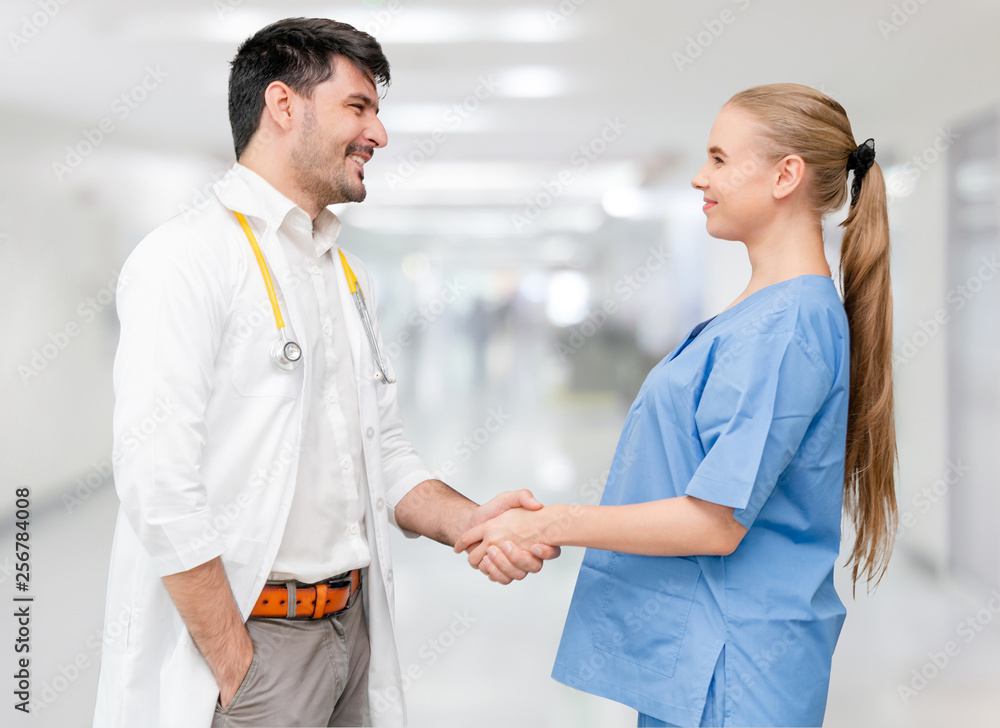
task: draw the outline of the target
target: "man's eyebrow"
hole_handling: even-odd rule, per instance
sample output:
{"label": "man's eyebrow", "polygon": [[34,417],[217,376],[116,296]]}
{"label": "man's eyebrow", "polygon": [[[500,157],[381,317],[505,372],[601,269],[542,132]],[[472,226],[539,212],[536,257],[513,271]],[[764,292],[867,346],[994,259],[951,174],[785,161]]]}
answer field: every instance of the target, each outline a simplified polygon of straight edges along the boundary
{"label": "man's eyebrow", "polygon": [[727,156],[724,151],[719,147],[714,145],[708,148],[708,152],[710,155],[717,154],[723,156]]}
{"label": "man's eyebrow", "polygon": [[361,92],[354,92],[348,96],[348,100],[358,100],[364,103],[365,107],[374,107],[377,115],[378,111],[378,103],[370,96]]}

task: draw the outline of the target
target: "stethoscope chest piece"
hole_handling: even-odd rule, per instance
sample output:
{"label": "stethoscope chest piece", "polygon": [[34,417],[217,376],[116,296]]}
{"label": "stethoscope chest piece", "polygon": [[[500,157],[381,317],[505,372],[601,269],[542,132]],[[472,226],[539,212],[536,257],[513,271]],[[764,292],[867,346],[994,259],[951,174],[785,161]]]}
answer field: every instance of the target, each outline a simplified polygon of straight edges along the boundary
{"label": "stethoscope chest piece", "polygon": [[296,342],[286,340],[282,338],[274,341],[271,348],[271,354],[274,364],[279,368],[285,371],[291,371],[296,368],[301,361],[302,354],[300,346]]}
{"label": "stethoscope chest piece", "polygon": [[[233,211],[243,230],[252,248],[260,269],[272,308],[279,337],[271,346],[271,358],[276,367],[284,371],[293,371],[302,360],[302,352],[299,345],[286,337],[285,326],[266,261],[246,218],[243,214]],[[379,370],[374,376],[375,380],[387,384],[395,384],[396,378],[389,376],[385,360],[382,355],[366,305],[363,292],[342,250],[339,254],[351,295],[355,302],[361,321],[369,342],[374,360]]]}

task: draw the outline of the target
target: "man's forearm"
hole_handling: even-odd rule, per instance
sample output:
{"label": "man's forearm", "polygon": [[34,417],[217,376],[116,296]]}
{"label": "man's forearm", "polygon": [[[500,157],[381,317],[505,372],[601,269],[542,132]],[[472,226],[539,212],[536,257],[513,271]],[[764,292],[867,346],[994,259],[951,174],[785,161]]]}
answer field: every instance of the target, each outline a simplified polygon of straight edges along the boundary
{"label": "man's forearm", "polygon": [[164,584],[199,649],[210,667],[220,687],[223,705],[227,704],[244,676],[253,656],[253,644],[235,601],[220,557],[186,571],[163,577]]}
{"label": "man's forearm", "polygon": [[395,507],[395,519],[398,527],[418,533],[448,546],[454,546],[458,538],[470,524],[472,516],[478,505],[439,480],[427,480],[420,483],[408,492]]}

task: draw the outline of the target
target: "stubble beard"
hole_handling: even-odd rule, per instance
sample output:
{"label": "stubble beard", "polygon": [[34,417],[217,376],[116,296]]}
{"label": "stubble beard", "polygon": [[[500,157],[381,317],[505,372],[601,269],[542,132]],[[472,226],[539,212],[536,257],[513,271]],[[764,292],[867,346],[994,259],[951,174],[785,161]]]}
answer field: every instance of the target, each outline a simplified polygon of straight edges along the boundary
{"label": "stubble beard", "polygon": [[362,202],[366,197],[366,189],[363,183],[356,180],[353,173],[347,170],[347,157],[353,145],[349,145],[340,158],[336,157],[337,151],[331,149],[320,140],[315,116],[311,108],[307,108],[300,143],[293,148],[290,158],[295,185],[308,195],[322,208],[335,204],[347,202]]}

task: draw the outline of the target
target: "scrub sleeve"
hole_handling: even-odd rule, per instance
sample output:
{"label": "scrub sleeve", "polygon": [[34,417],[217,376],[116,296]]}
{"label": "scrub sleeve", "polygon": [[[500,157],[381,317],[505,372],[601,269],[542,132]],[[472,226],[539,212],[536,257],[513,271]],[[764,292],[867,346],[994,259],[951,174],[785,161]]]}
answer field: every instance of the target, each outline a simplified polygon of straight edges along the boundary
{"label": "scrub sleeve", "polygon": [[773,490],[781,474],[797,452],[808,428],[831,391],[833,376],[820,358],[793,331],[766,335],[750,344],[737,340],[731,349],[723,351],[710,373],[696,411],[695,418],[706,455],[685,490],[686,495],[733,508],[735,519],[748,530]]}

